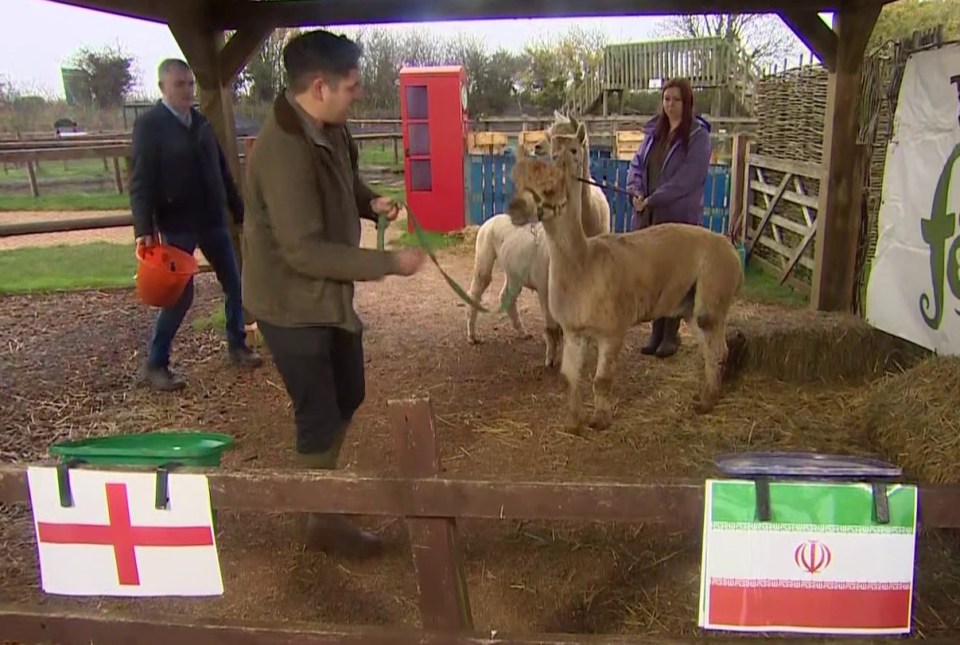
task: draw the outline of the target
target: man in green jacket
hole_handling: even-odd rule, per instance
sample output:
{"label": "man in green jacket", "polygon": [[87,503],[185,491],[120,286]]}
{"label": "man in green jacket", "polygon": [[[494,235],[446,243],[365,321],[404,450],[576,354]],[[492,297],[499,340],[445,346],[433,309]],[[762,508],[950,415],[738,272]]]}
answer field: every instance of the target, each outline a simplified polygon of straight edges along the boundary
{"label": "man in green jacket", "polygon": [[[283,380],[294,409],[297,457],[304,467],[334,469],[351,418],[366,396],[361,322],[353,307],[354,281],[378,280],[388,275],[411,276],[419,270],[426,256],[421,249],[388,251],[360,248],[360,218],[376,221],[379,213],[396,220],[399,208],[391,199],[377,195],[359,178],[357,148],[345,125],[350,107],[360,96],[359,47],[348,39],[320,29],[297,36],[287,44],[282,55],[289,86],[274,102],[273,111],[260,131],[248,163],[244,218],[242,285],[246,307],[255,319]],[[380,552],[380,540],[339,516],[311,514],[305,518],[307,545],[365,556]]]}

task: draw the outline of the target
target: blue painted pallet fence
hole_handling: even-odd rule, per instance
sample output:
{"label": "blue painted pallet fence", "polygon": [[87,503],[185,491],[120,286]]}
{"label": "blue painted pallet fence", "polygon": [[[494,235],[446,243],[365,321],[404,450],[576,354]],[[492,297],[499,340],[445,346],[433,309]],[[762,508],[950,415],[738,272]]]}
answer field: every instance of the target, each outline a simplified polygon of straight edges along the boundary
{"label": "blue painted pallet fence", "polygon": [[[480,225],[495,214],[503,213],[513,191],[513,186],[510,174],[516,158],[511,154],[495,155],[468,155],[469,173],[468,224]],[[730,166],[723,164],[710,164],[704,188],[704,211],[701,224],[712,231],[725,234],[729,228]],[[590,170],[594,179],[625,188],[629,161],[611,158],[609,150],[591,150]],[[611,209],[611,226],[613,231],[619,233],[629,231],[632,210],[627,195],[608,189],[603,190]]]}

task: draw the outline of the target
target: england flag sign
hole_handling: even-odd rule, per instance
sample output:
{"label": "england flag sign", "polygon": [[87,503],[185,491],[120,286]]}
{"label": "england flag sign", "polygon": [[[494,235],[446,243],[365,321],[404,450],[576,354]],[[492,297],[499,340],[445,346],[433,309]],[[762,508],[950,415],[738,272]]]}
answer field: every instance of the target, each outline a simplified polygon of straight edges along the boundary
{"label": "england flag sign", "polygon": [[57,469],[53,467],[30,467],[28,471],[28,482],[35,527],[42,587],[46,593],[76,596],[201,596],[222,595],[223,587],[214,531],[207,478],[203,475],[171,473],[168,477],[168,506],[164,509],[155,508],[157,474],[148,472],[125,472],[73,469],[68,472],[73,501],[71,506],[61,506]]}

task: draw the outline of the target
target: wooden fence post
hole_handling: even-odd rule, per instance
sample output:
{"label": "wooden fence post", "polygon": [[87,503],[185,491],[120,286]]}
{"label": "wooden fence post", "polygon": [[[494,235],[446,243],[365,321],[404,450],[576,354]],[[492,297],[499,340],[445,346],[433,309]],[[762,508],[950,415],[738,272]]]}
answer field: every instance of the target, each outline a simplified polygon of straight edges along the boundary
{"label": "wooden fence post", "polygon": [[[428,630],[472,631],[474,627],[454,518],[406,519],[417,578],[422,628]],[[440,473],[440,461],[436,438],[432,407],[429,397],[388,401],[388,414],[396,442],[398,465],[403,476],[415,478],[431,477]]]}
{"label": "wooden fence post", "polygon": [[749,133],[738,132],[734,134],[733,138],[731,156],[731,191],[729,203],[730,222],[729,231],[731,238],[739,238],[743,242],[743,236],[739,227],[745,226],[747,221],[745,215],[744,201],[746,186],[745,179],[748,143],[751,137]]}

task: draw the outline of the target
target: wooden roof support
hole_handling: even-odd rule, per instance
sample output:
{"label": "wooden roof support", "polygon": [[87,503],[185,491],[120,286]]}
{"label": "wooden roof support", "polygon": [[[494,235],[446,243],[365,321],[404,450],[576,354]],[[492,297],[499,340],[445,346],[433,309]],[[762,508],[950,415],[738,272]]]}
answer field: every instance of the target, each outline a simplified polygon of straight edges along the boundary
{"label": "wooden roof support", "polygon": [[816,11],[800,11],[791,8],[779,12],[781,19],[810,50],[817,56],[825,68],[830,72],[836,72],[837,44],[837,33],[823,21]]}
{"label": "wooden roof support", "polygon": [[[254,52],[274,28],[268,23],[256,24],[239,29],[227,42],[223,30],[211,28],[203,7],[198,2],[169,8],[172,14],[169,18],[168,25],[193,70],[198,84],[201,111],[211,122],[234,179],[241,190],[244,178],[240,164],[235,125],[233,86],[237,76]],[[229,223],[238,265],[242,268],[242,247],[240,243],[240,231],[230,217]],[[245,323],[250,324],[253,320],[245,313]]]}
{"label": "wooden roof support", "polygon": [[855,277],[855,266],[863,206],[862,155],[870,153],[858,145],[858,117],[863,58],[867,44],[880,13],[881,5],[863,5],[856,8],[841,10],[834,15],[834,30],[837,35],[837,53],[835,70],[829,74],[822,159],[823,173],[816,226],[815,265],[811,295],[811,306],[816,310],[852,312]]}

